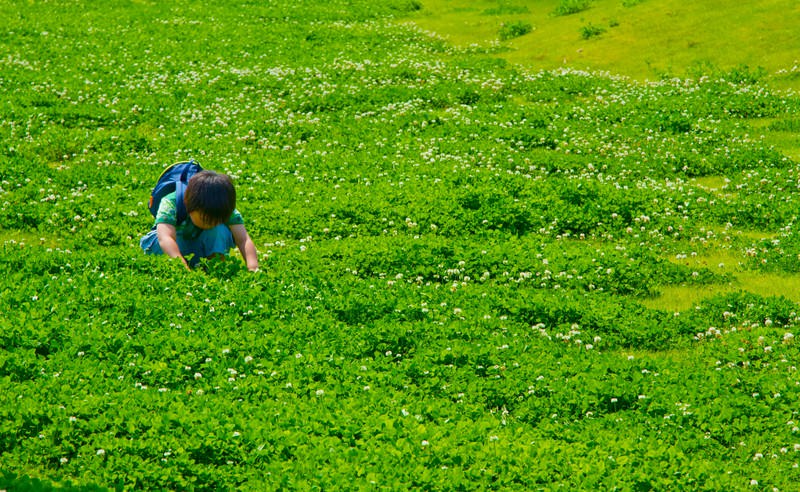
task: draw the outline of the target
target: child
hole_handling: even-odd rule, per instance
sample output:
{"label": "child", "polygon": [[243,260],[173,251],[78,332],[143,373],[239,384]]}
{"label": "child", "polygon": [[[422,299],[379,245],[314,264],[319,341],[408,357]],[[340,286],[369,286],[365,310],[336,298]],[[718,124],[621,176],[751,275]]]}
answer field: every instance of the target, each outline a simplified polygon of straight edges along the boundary
{"label": "child", "polygon": [[[254,271],[258,270],[258,256],[255,246],[246,229],[241,214],[235,209],[236,195],[233,184],[227,175],[206,170],[202,170],[190,178],[183,196],[188,217],[181,224],[176,224],[176,193],[168,194],[161,200],[155,220],[155,228],[141,238],[140,245],[146,254],[166,254],[171,257],[180,258],[187,269],[196,266],[201,258],[224,257],[235,244],[241,253],[249,270]],[[194,255],[188,262],[184,257]]]}

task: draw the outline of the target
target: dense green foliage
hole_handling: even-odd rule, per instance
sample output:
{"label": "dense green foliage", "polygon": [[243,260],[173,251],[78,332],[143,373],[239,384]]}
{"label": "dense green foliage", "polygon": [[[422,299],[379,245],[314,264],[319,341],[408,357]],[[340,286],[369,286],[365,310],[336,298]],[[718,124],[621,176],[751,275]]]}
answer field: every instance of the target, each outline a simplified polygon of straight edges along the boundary
{"label": "dense green foliage", "polygon": [[576,14],[589,8],[591,4],[591,0],[560,0],[553,13],[555,15],[559,16]]}
{"label": "dense green foliage", "polygon": [[533,30],[533,26],[529,23],[521,21],[517,21],[504,24],[499,31],[499,38],[502,40],[506,40],[525,35]]}
{"label": "dense green foliage", "polygon": [[[731,268],[693,263],[723,250],[745,271],[797,273],[800,244],[794,232],[800,177],[797,163],[765,143],[751,126],[756,120],[773,119],[777,128],[797,128],[798,97],[769,91],[749,69],[649,84],[576,71],[535,72],[508,65],[480,49],[456,49],[402,21],[420,2],[306,1],[286,2],[0,2],[0,202],[0,488],[225,490],[321,489],[546,490],[789,489],[800,479],[796,303],[743,291],[713,296],[679,313],[645,305],[668,285],[710,290],[736,280]],[[260,251],[262,271],[250,274],[237,258],[186,274],[178,262],[142,254],[137,240],[152,224],[144,202],[163,166],[190,157],[236,178],[240,209]]]}

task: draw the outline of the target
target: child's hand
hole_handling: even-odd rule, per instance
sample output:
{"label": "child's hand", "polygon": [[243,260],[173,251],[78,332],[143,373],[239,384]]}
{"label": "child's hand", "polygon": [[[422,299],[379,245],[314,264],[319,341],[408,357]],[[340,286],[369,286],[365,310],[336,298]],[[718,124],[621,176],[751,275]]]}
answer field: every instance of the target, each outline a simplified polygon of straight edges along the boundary
{"label": "child's hand", "polygon": [[179,259],[185,268],[185,269],[190,271],[192,270],[188,262],[185,257],[181,256],[178,256],[173,258],[174,259]]}

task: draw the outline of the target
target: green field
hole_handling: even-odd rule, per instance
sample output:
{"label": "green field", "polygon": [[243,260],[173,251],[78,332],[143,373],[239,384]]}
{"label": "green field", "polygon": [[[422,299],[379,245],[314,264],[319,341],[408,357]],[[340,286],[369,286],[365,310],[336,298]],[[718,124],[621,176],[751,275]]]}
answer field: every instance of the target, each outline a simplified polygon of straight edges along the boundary
{"label": "green field", "polygon": [[[800,376],[797,371],[800,238],[794,231],[800,200],[800,129],[795,2],[684,4],[667,0],[523,1],[370,0],[197,2],[193,1],[0,1],[0,490],[793,490],[800,481]],[[241,212],[260,253],[261,271],[249,273],[238,256],[187,273],[178,261],[143,255],[137,240],[153,226],[145,202],[164,166],[190,158],[235,178]]]}
{"label": "green field", "polygon": [[[772,0],[733,2],[718,0],[687,2],[676,0],[542,0],[534,2],[519,0],[478,0],[471,2],[456,0],[426,0],[413,18],[416,23],[460,46],[497,44],[504,26],[527,22],[532,27],[529,34],[510,39],[502,45],[502,57],[513,62],[538,68],[554,69],[566,66],[629,76],[639,80],[657,80],[665,77],[701,75],[715,69],[729,69],[744,65],[762,68],[773,82],[798,88],[798,69],[800,42],[796,27],[800,21],[800,5],[791,0]],[[558,15],[565,5],[577,10],[572,14]]]}

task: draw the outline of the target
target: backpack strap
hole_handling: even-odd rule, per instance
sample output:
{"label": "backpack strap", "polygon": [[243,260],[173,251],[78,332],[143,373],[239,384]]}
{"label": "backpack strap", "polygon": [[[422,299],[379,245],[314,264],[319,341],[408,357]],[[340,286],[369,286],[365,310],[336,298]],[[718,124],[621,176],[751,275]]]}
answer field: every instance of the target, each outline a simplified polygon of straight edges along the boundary
{"label": "backpack strap", "polygon": [[[189,180],[188,173],[190,169],[190,166],[185,166],[180,177],[176,182],[176,187],[175,191],[176,195],[176,225],[181,224],[188,216],[183,198]],[[194,163],[193,158],[188,163]]]}

